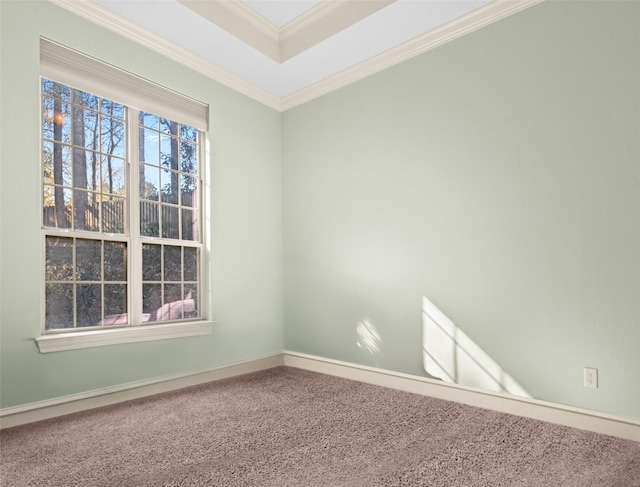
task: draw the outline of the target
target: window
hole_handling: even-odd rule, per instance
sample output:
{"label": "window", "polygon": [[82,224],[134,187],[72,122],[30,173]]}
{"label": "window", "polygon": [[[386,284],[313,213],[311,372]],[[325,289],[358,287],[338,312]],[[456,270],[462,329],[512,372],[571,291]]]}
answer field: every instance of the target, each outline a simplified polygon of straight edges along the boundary
{"label": "window", "polygon": [[[147,81],[41,38],[42,225],[44,252],[44,291],[43,336],[37,340],[42,352],[53,338],[69,334],[78,345],[78,331],[91,337],[84,346],[203,333],[211,328],[197,326],[189,331],[189,324],[206,323],[206,308],[202,302],[204,283],[202,269],[204,259],[202,185],[202,129],[206,124],[206,106]],[[152,324],[167,324],[159,335],[140,332]],[[107,336],[93,331],[119,329],[137,330]],[[55,350],[77,346],[54,345]]]}

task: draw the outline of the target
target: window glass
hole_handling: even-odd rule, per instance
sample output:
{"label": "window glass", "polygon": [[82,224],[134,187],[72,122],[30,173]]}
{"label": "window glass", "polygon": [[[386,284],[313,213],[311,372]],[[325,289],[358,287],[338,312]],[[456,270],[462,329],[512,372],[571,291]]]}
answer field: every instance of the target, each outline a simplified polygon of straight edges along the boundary
{"label": "window glass", "polygon": [[[117,102],[80,89],[42,78],[42,222],[45,249],[44,276],[45,304],[45,331],[60,331],[107,326],[138,326],[146,323],[201,318],[199,303],[201,252],[198,129],[154,114],[135,110]],[[137,122],[137,147],[132,147],[126,131],[130,120]],[[127,161],[127,154],[138,155],[135,161]],[[136,190],[130,191],[130,181],[134,182]],[[132,221],[139,222],[134,229],[129,225]]]}

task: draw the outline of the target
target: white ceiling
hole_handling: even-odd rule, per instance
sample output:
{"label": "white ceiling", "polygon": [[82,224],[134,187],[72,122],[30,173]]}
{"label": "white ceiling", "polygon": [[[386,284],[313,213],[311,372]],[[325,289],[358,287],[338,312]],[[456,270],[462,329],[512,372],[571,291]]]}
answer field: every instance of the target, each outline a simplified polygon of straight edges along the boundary
{"label": "white ceiling", "polygon": [[284,110],[368,75],[535,4],[540,0],[246,0],[50,0],[161,53],[274,108]]}

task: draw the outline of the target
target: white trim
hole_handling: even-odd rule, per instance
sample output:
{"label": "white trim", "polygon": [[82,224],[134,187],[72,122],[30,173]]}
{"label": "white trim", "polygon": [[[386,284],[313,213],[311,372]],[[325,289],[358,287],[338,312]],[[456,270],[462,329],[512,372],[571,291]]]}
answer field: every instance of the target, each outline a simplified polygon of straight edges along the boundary
{"label": "white trim", "polygon": [[279,32],[279,62],[281,63],[299,54],[371,15],[381,9],[395,2],[397,0],[359,0],[355,1],[335,0],[324,0],[324,1],[282,27]]}
{"label": "white trim", "polygon": [[129,383],[3,409],[0,410],[0,428],[10,427],[139,398],[218,380],[282,366],[292,367],[446,400],[576,428],[636,441],[640,441],[640,419],[628,418],[569,406],[447,383],[427,378],[289,351],[219,366],[196,373],[168,376]]}
{"label": "white trim", "polygon": [[[162,55],[271,108],[282,112],[352,83],[469,33],[542,2],[544,0],[496,0],[491,3],[434,30],[371,58],[361,63],[284,97],[280,98],[236,75],[121,16],[91,0],[80,2],[73,0],[48,0],[53,3]],[[281,28],[281,33],[284,37],[296,35],[296,20]],[[312,17],[315,9],[319,7],[319,11],[325,8],[324,2],[310,11]],[[309,22],[306,16],[302,16],[298,22]]]}
{"label": "white trim", "polygon": [[146,325],[131,327],[72,332],[44,335],[35,339],[39,348],[40,353],[45,353],[118,344],[198,336],[208,335],[212,334],[214,322],[210,321],[199,321],[197,322],[184,322],[154,325]]}
{"label": "white trim", "polygon": [[[254,29],[258,30],[274,41],[279,41],[280,35],[280,30],[273,24],[243,2],[239,2],[236,0],[217,0],[217,2],[235,14],[239,18],[252,25]],[[195,3],[201,0],[177,0],[181,3]]]}
{"label": "white trim", "polygon": [[[308,28],[323,21],[334,13],[343,9],[350,2],[343,0],[323,0],[322,2],[280,27],[279,32],[280,41],[303,33]],[[385,4],[392,3],[397,0],[385,0]]]}
{"label": "white trim", "polygon": [[280,110],[280,99],[272,94],[234,74],[166,39],[152,32],[100,5],[94,1],[58,0],[49,0],[54,4],[67,10],[134,42],[211,79],[250,98],[276,110]]}
{"label": "white trim", "polygon": [[495,0],[495,1],[448,23],[358,64],[282,98],[281,103],[281,111],[285,111],[343,87],[451,41],[539,3],[544,0]]}
{"label": "white trim", "polygon": [[640,441],[640,419],[628,418],[570,406],[467,387],[418,376],[381,369],[289,351],[283,352],[285,366],[299,368],[311,371],[432,397],[483,408],[506,413],[609,435],[631,440]]}
{"label": "white trim", "polygon": [[325,0],[280,28],[277,27],[244,3],[236,0],[218,0],[214,2],[203,2],[199,0],[176,0],[183,5],[223,29],[270,58],[280,64],[300,53],[314,46],[345,28],[350,26],[392,3],[397,0]]}
{"label": "white trim", "polygon": [[280,63],[279,29],[242,2],[234,0],[217,0],[213,2],[203,2],[199,0],[177,0],[180,4],[218,26],[275,61]]}
{"label": "white trim", "polygon": [[260,357],[249,360],[221,365],[201,372],[168,376],[134,382],[117,386],[103,388],[90,391],[32,403],[20,406],[5,408],[0,410],[0,429],[56,417],[76,412],[88,410],[113,404],[188,387],[268,369],[284,365],[282,353]]}

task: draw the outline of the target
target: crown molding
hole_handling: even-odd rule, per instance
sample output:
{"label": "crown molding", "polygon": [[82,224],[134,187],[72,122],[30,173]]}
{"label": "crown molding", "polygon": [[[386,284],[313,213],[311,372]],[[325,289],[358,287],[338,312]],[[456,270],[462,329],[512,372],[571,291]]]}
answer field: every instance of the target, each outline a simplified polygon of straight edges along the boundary
{"label": "crown molding", "polygon": [[238,38],[280,64],[323,41],[331,36],[396,1],[397,0],[325,0],[292,21],[279,28],[273,24],[242,2],[235,0],[217,0],[213,2],[204,2],[200,0],[177,0],[179,3]]}
{"label": "crown molding", "polygon": [[280,30],[241,1],[225,0],[210,1],[206,2],[199,0],[176,0],[182,5],[246,43],[273,60],[280,63]]}
{"label": "crown molding", "polygon": [[[247,23],[251,23],[254,27],[267,35],[275,41],[280,41],[280,29],[254,10],[246,5],[244,2],[239,2],[236,0],[217,0],[217,2],[223,4],[228,9],[233,12],[238,16],[244,19]],[[178,0],[182,3],[185,0]]]}
{"label": "crown molding", "polygon": [[505,18],[545,0],[495,0],[495,1],[448,23],[356,65],[282,98],[281,110],[285,111],[388,68],[441,45]]}
{"label": "crown molding", "polygon": [[248,97],[276,110],[281,111],[281,103],[279,98],[236,75],[170,41],[150,31],[102,6],[93,0],[48,0],[52,3],[135,42],[140,45],[158,53],[169,59],[178,63]]}
{"label": "crown molding", "polygon": [[324,1],[282,27],[280,31],[280,62],[283,62],[329,38],[344,29],[360,21],[381,9],[395,2],[397,0],[324,0]]}
{"label": "crown molding", "polygon": [[323,0],[323,1],[294,19],[282,26],[279,31],[280,39],[285,39],[291,36],[298,34],[308,27],[320,21],[330,15],[337,10],[341,9],[348,0]]}

